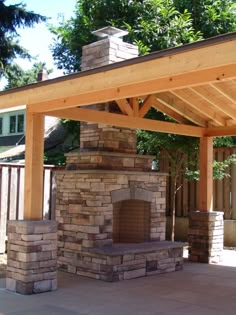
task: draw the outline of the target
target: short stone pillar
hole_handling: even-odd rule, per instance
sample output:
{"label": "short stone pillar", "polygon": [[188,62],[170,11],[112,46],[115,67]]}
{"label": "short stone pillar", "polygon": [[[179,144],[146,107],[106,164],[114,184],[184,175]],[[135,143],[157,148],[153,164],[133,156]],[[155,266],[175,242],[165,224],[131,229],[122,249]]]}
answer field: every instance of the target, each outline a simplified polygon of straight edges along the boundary
{"label": "short stone pillar", "polygon": [[30,294],[39,293],[56,290],[57,288],[57,225],[56,221],[9,221],[7,229],[8,233],[8,244],[7,273],[6,286],[7,290],[13,291],[22,294]]}
{"label": "short stone pillar", "polygon": [[189,260],[194,262],[211,263],[216,263],[222,260],[223,251],[224,233],[224,229],[223,212],[203,212],[197,211],[190,213],[189,224],[189,244],[190,248],[189,253]]}

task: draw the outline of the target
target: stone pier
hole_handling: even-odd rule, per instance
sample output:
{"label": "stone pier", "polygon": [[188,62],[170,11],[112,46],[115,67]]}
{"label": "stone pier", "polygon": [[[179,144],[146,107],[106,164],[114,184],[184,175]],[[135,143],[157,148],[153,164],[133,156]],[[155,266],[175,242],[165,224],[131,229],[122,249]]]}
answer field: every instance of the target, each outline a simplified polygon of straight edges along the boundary
{"label": "stone pier", "polygon": [[56,221],[9,221],[7,229],[8,231],[8,252],[7,273],[6,286],[7,290],[27,295],[37,293],[52,291],[57,289],[57,225]]}
{"label": "stone pier", "polygon": [[189,257],[190,261],[206,263],[216,263],[221,261],[223,252],[224,226],[223,216],[223,212],[203,212],[198,211],[190,213],[189,224],[189,247],[190,245]]}

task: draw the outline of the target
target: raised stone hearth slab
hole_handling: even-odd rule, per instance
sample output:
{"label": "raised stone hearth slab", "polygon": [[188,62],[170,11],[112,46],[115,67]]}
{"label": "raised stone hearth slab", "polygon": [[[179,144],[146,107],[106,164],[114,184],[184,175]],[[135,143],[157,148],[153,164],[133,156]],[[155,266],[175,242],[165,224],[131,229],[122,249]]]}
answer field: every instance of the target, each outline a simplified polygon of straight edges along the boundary
{"label": "raised stone hearth slab", "polygon": [[77,274],[109,282],[132,279],[136,278],[181,270],[183,267],[183,251],[184,243],[176,242],[160,241],[162,242],[151,242],[135,244],[115,244],[111,246],[105,246],[101,248],[93,248],[86,252],[81,253],[78,257],[76,265],[69,270]]}

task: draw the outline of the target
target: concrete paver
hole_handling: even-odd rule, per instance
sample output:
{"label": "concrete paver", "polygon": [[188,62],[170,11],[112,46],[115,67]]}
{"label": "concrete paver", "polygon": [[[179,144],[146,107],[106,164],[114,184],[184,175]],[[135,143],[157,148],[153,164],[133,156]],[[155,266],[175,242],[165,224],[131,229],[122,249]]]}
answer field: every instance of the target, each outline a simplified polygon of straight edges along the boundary
{"label": "concrete paver", "polygon": [[42,315],[132,315],[190,315],[220,315],[224,314],[231,315],[235,315],[236,309],[236,297],[235,293],[236,285],[236,252],[230,252],[227,259],[223,262],[223,265],[211,265],[186,262],[182,271],[150,277],[136,279],[114,283],[108,283],[64,273],[59,272],[59,287],[58,291],[29,296],[23,296],[9,292],[4,289],[4,279],[0,279],[0,315],[29,315],[33,314]]}

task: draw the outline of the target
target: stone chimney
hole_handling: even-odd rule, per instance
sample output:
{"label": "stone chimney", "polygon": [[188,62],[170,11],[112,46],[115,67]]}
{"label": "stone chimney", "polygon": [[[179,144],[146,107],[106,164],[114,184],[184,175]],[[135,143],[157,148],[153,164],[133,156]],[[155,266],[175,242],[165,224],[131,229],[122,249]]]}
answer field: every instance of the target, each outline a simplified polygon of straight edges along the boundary
{"label": "stone chimney", "polygon": [[[138,47],[134,45],[124,42],[122,38],[129,33],[110,26],[93,32],[100,40],[83,47],[82,56],[82,71],[84,71],[133,58],[138,56]],[[136,132],[133,130],[99,124],[89,123],[81,123],[80,140],[80,147],[81,151],[101,151],[125,153],[136,153]],[[119,108],[115,102],[110,102],[105,104],[97,104],[92,106],[88,106],[88,108],[110,112],[120,113]]]}
{"label": "stone chimney", "polygon": [[82,71],[83,71],[99,67],[129,59],[133,58],[138,56],[138,47],[134,45],[127,43],[123,41],[123,36],[127,35],[128,32],[109,26],[93,32],[93,34],[99,38],[99,40],[91,44],[87,45],[82,48]]}
{"label": "stone chimney", "polygon": [[46,70],[44,69],[43,69],[39,71],[37,79],[38,82],[48,80],[48,74]]}

